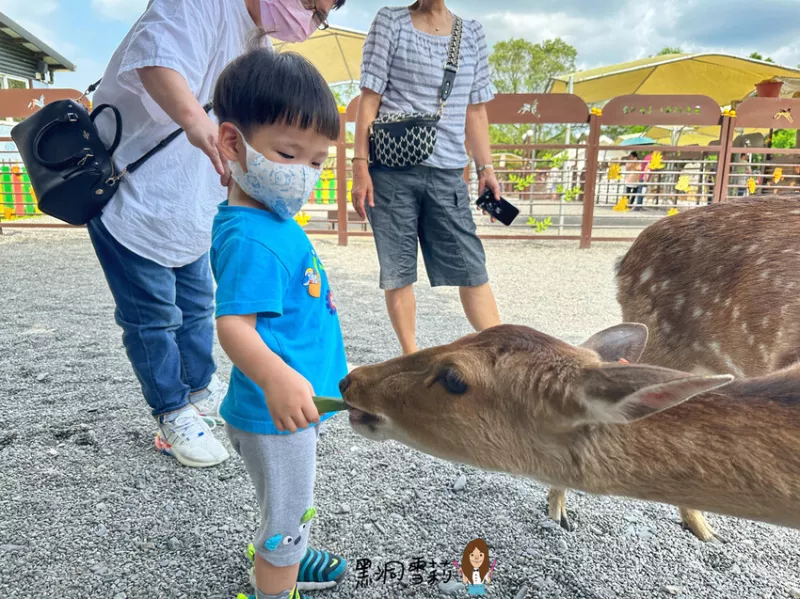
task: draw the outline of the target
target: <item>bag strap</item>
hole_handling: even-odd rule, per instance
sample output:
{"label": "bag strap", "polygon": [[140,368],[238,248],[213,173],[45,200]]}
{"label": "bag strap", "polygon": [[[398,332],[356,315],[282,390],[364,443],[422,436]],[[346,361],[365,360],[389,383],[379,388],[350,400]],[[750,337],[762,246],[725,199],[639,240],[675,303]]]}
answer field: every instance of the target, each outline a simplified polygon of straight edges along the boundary
{"label": "bag strap", "polygon": [[453,29],[448,50],[448,56],[444,68],[443,82],[440,88],[440,105],[439,114],[441,114],[452,91],[457,72],[458,72],[460,48],[462,39],[463,27],[462,19],[454,14]]}
{"label": "bag strap", "polygon": [[[126,176],[134,172],[144,164],[149,159],[168,145],[181,134],[183,133],[183,129],[179,128],[163,139],[154,147],[138,159],[128,165],[118,174],[107,181],[108,184],[113,185]],[[209,101],[203,108],[207,114],[213,107],[213,103]]]}

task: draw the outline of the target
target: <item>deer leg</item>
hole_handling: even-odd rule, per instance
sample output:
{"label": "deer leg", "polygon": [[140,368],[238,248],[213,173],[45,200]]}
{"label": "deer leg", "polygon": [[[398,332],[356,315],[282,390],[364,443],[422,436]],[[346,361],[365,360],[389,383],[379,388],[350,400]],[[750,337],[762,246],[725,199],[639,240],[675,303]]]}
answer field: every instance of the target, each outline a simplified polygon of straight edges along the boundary
{"label": "deer leg", "polygon": [[574,527],[571,522],[567,514],[566,507],[566,489],[554,487],[550,487],[548,494],[548,507],[549,517],[560,524],[562,528],[568,531],[573,531]]}
{"label": "deer leg", "polygon": [[681,518],[685,526],[697,537],[702,541],[707,542],[728,542],[724,538],[720,537],[707,522],[703,514],[699,511],[689,508],[679,507]]}

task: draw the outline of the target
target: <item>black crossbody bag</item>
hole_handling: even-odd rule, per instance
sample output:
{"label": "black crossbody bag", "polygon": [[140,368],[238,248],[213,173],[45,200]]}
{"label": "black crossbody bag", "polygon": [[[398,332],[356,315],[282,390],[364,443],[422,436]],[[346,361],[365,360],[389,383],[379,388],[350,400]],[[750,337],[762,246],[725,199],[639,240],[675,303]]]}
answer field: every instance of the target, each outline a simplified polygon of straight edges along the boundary
{"label": "black crossbody bag", "polygon": [[[183,129],[178,129],[162,140],[148,152],[118,172],[113,162],[113,155],[121,139],[123,122],[119,110],[111,104],[100,104],[90,114],[79,100],[63,100],[50,103],[15,126],[11,131],[11,136],[17,147],[27,171],[40,211],[72,225],[84,225],[101,212],[116,192],[119,183],[182,133]],[[105,110],[112,110],[116,123],[114,139],[109,147],[105,146],[94,123],[97,116]],[[96,90],[100,80],[88,88],[84,96]],[[204,108],[207,113],[213,108],[210,102]]]}
{"label": "black crossbody bag", "polygon": [[440,105],[437,113],[402,113],[386,114],[379,117],[371,124],[369,143],[371,163],[391,168],[406,168],[420,164],[433,153],[437,139],[437,127],[452,89],[458,69],[463,24],[460,17],[454,16],[454,21],[443,78],[439,93]]}

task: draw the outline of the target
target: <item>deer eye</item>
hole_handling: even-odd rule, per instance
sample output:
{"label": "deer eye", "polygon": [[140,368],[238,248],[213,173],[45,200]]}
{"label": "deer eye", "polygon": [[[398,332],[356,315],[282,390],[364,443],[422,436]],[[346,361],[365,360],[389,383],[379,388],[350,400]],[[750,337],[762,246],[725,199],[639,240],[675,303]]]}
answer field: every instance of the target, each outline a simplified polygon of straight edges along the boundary
{"label": "deer eye", "polygon": [[447,368],[440,373],[439,380],[446,390],[450,393],[456,395],[463,395],[468,389],[468,385],[457,371],[451,368]]}

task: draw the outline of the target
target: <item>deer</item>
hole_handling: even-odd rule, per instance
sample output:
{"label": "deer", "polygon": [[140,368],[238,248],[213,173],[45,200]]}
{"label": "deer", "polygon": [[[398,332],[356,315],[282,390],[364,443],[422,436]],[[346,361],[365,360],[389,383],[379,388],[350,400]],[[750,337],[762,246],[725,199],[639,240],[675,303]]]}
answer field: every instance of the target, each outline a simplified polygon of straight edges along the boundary
{"label": "deer", "polygon": [[[624,321],[641,323],[649,327],[650,337],[641,359],[642,363],[696,373],[733,375],[740,378],[762,376],[795,363],[800,356],[800,197],[793,193],[777,196],[754,196],[747,199],[716,204],[659,220],[644,230],[616,266],[617,298]],[[725,541],[707,522],[700,511],[680,506],[679,511],[684,525],[702,541]],[[566,489],[552,488],[548,495],[548,515],[569,531],[572,527],[566,509]]]}
{"label": "deer", "polygon": [[500,325],[440,346],[353,370],[339,384],[353,430],[366,438],[377,442],[393,440],[438,458],[483,469],[531,478],[553,487],[671,504],[800,530],[800,366],[796,365],[759,377],[739,379],[729,374],[701,374],[636,363],[645,350],[649,329],[640,323],[623,323],[595,334],[578,347],[531,328],[517,325]]}
{"label": "deer", "polygon": [[[650,332],[649,339],[640,356],[627,356],[647,364],[695,374],[759,378],[793,364],[800,356],[800,309],[797,293],[800,264],[800,196],[783,194],[726,202],[692,210],[662,219],[643,231],[617,266],[618,301],[625,321],[643,323]],[[681,520],[702,541],[722,541],[698,510],[680,506]],[[548,494],[548,514],[568,530],[573,528],[566,511],[566,488],[553,485]],[[623,354],[613,359],[627,359]]]}

